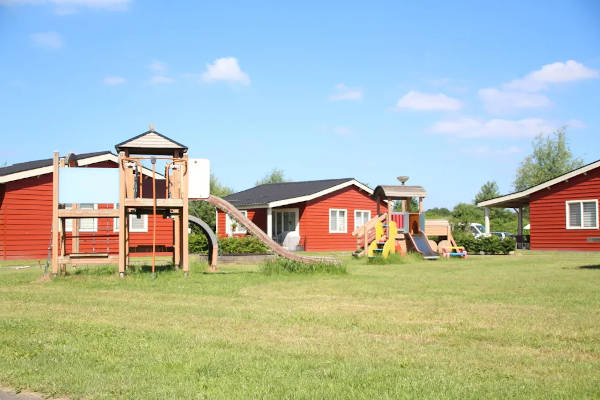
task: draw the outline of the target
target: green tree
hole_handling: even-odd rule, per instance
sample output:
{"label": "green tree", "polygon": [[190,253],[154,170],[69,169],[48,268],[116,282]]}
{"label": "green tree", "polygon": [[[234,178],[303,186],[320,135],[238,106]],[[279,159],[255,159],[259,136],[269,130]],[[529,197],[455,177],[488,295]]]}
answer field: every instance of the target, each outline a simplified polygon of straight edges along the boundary
{"label": "green tree", "polygon": [[514,183],[514,187],[516,191],[520,191],[554,178],[579,167],[583,166],[583,161],[573,156],[566,140],[566,128],[560,128],[551,135],[547,136],[539,135],[534,138],[533,143],[533,151],[519,166]]}
{"label": "green tree", "polygon": [[448,209],[444,207],[440,208],[434,207],[436,208],[432,208],[425,211],[425,215],[427,219],[449,219],[451,216],[451,211]]}
{"label": "green tree", "polygon": [[480,189],[480,190],[476,195],[473,201],[474,204],[476,205],[480,202],[494,198],[500,196],[499,187],[495,181],[489,181],[484,183]]}
{"label": "green tree", "polygon": [[[419,206],[417,198],[412,197],[407,207],[408,209],[405,211],[410,212],[418,212],[419,210]],[[399,200],[393,202],[393,211],[396,212],[401,212],[402,210],[402,202]]]}
{"label": "green tree", "polygon": [[464,203],[458,203],[452,211],[452,221],[456,230],[467,231],[470,223],[483,223],[484,217],[484,213],[482,209],[472,204]]}
{"label": "green tree", "polygon": [[[216,208],[210,204],[204,201],[189,201],[189,214],[198,217],[205,221],[215,232],[216,228]],[[234,192],[232,189],[224,185],[211,173],[210,180],[210,194],[219,197],[224,197]],[[193,224],[192,229],[197,229]]]}
{"label": "green tree", "polygon": [[264,184],[277,183],[288,182],[289,180],[285,178],[284,173],[284,171],[280,169],[274,168],[271,172],[266,174],[263,178],[256,181],[256,186]]}

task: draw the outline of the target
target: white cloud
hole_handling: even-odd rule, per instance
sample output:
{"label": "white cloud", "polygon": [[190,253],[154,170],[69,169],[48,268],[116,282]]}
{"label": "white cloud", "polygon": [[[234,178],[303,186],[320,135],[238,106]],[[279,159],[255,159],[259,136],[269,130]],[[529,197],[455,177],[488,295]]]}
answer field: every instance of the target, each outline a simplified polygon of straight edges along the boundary
{"label": "white cloud", "polygon": [[166,71],[167,67],[166,63],[155,60],[149,65],[149,68],[153,71],[158,73],[162,73]]}
{"label": "white cloud", "polygon": [[551,104],[550,100],[546,96],[539,94],[500,90],[493,88],[487,88],[485,89],[480,89],[478,92],[480,98],[484,103],[487,110],[492,113],[504,113],[516,109],[524,109],[545,107]]}
{"label": "white cloud", "polygon": [[114,86],[123,84],[126,82],[125,78],[118,76],[108,76],[103,79],[103,83],[110,86]]}
{"label": "white cloud", "polygon": [[354,100],[361,100],[363,94],[362,89],[358,88],[350,88],[345,85],[341,83],[335,86],[335,92],[330,98],[331,101]]}
{"label": "white cloud", "polygon": [[226,57],[215,60],[213,64],[207,64],[207,70],[202,75],[202,79],[206,82],[224,81],[236,83],[240,83],[246,85],[250,84],[250,78],[246,73],[242,71],[238,63],[238,60],[234,57]]}
{"label": "white cloud", "polygon": [[569,127],[576,129],[582,129],[587,127],[587,126],[583,121],[575,119],[571,119],[565,124]]}
{"label": "white cloud", "polygon": [[333,132],[338,135],[340,136],[347,137],[354,136],[355,134],[353,130],[349,128],[341,126],[336,126],[338,127],[334,127]]}
{"label": "white cloud", "polygon": [[56,6],[56,12],[62,15],[75,13],[80,8],[100,9],[110,11],[126,11],[133,0],[0,0],[0,5],[7,6],[36,5],[43,5],[50,4]]}
{"label": "white cloud", "polygon": [[461,119],[442,121],[435,123],[430,129],[431,133],[463,138],[514,138],[533,137],[539,134],[547,134],[557,129],[560,125],[543,119],[535,118],[529,118],[517,120],[495,119],[484,121],[472,118],[461,118]]}
{"label": "white cloud", "polygon": [[161,75],[155,75],[150,79],[150,83],[153,84],[167,84],[172,83],[174,82],[173,78],[167,76]]}
{"label": "white cloud", "polygon": [[545,65],[540,69],[530,73],[521,79],[514,80],[504,85],[506,89],[528,91],[538,91],[546,88],[549,83],[569,82],[587,79],[592,79],[600,77],[600,72],[589,68],[573,60],[569,60],[564,63],[560,62]]}
{"label": "white cloud", "polygon": [[435,94],[423,93],[416,91],[410,91],[397,101],[396,109],[405,109],[421,111],[436,110],[457,110],[462,107],[462,103],[458,100],[447,96],[441,93]]}
{"label": "white cloud", "polygon": [[38,46],[49,49],[57,49],[62,47],[63,43],[62,36],[56,32],[52,31],[47,32],[42,32],[31,34],[31,40]]}

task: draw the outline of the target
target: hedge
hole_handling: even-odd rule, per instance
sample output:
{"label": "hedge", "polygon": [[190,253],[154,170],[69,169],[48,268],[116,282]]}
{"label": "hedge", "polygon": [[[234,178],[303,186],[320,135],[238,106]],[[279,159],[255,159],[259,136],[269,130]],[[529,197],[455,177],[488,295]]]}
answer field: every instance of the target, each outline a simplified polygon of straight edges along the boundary
{"label": "hedge", "polygon": [[492,255],[497,254],[507,254],[516,249],[516,240],[512,237],[502,239],[494,235],[487,237],[475,238],[469,234],[456,234],[455,239],[458,246],[464,246],[468,253],[473,254],[480,254],[481,252]]}
{"label": "hedge", "polygon": [[[219,238],[218,241],[220,254],[264,254],[269,252],[269,248],[257,238],[254,236],[247,236],[243,237],[233,237]],[[188,248],[190,253],[199,254],[208,254],[208,240],[204,234],[189,234],[189,244]]]}

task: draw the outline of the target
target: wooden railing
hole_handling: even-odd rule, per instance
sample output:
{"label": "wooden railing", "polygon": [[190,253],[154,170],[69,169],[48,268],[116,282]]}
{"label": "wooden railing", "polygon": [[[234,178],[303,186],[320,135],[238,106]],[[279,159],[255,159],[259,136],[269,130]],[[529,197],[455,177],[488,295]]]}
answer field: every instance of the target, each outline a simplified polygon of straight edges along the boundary
{"label": "wooden railing", "polygon": [[357,249],[358,255],[362,255],[365,251],[370,243],[375,239],[375,226],[379,221],[384,222],[387,218],[387,213],[383,214],[375,217],[366,222],[363,226],[357,227],[352,234],[352,235],[356,237]]}

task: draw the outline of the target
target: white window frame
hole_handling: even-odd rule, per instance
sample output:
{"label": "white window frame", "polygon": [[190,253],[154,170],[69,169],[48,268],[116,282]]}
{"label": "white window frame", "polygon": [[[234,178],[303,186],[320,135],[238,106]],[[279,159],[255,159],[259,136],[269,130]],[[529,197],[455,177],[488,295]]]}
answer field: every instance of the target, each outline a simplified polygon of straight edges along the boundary
{"label": "white window frame", "polygon": [[272,231],[273,235],[276,235],[275,231],[276,231],[277,222],[276,219],[278,218],[278,214],[281,214],[285,212],[293,212],[295,215],[295,219],[296,223],[295,228],[294,230],[289,232],[294,232],[298,233],[300,232],[299,227],[299,208],[278,208],[272,210]]}
{"label": "white window frame", "polygon": [[[74,219],[69,218],[67,219],[65,219],[65,232],[72,232],[73,220]],[[66,210],[71,210],[72,208],[72,203],[67,203],[64,205],[65,209]],[[59,224],[59,231],[62,227],[62,224]]]}
{"label": "white window frame", "polygon": [[[347,209],[342,209],[330,208],[328,214],[328,227],[329,233],[336,234],[343,234],[347,233],[348,223],[348,213]],[[343,231],[339,230],[332,231],[331,228],[331,216],[332,211],[336,211],[336,214],[337,212],[339,217],[339,211],[344,211],[345,219],[345,223],[344,225],[345,227]]]}
{"label": "white window frame", "polygon": [[[134,214],[129,214],[128,219],[129,217],[129,228],[130,226],[129,233],[144,233],[148,232],[148,214],[143,214],[140,216],[143,221],[143,228],[133,228],[133,224],[132,219],[137,216]],[[113,219],[113,232],[119,232],[119,227],[118,223],[119,219],[118,217]],[[118,210],[118,204],[114,204],[113,207]]]}
{"label": "white window frame", "polygon": [[[565,201],[565,211],[566,229],[571,230],[580,230],[585,229],[590,230],[599,228],[598,203],[598,199],[586,199],[582,200],[573,200]],[[595,214],[596,218],[594,227],[584,227],[584,216],[583,203],[588,203],[590,202],[595,203],[595,208],[596,210]],[[570,223],[569,205],[577,203],[581,206],[580,207],[581,213],[580,219],[581,226],[571,226]]]}
{"label": "white window frame", "polygon": [[355,230],[359,227],[364,225],[365,224],[357,226],[357,214],[360,213],[368,213],[368,217],[367,221],[369,221],[371,218],[371,211],[369,210],[354,210],[354,230]]}
{"label": "white window frame", "polygon": [[[230,236],[234,234],[247,234],[247,230],[245,226],[243,226],[238,220],[238,224],[236,227],[235,231],[232,232],[232,218],[227,212],[226,215],[226,234]],[[240,210],[241,213],[247,218],[248,218],[248,211],[246,210]]]}
{"label": "white window frame", "polygon": [[[79,232],[82,233],[86,233],[97,232],[98,230],[98,218],[80,218],[79,221]],[[93,221],[93,226],[91,229],[87,228],[83,228],[81,221],[85,219],[92,219]],[[98,205],[99,204],[95,203],[93,205],[93,209],[96,210],[98,209]],[[80,204],[78,204],[79,209],[82,209],[81,204],[82,206],[81,202]],[[84,204],[92,204],[90,203],[82,203]]]}

